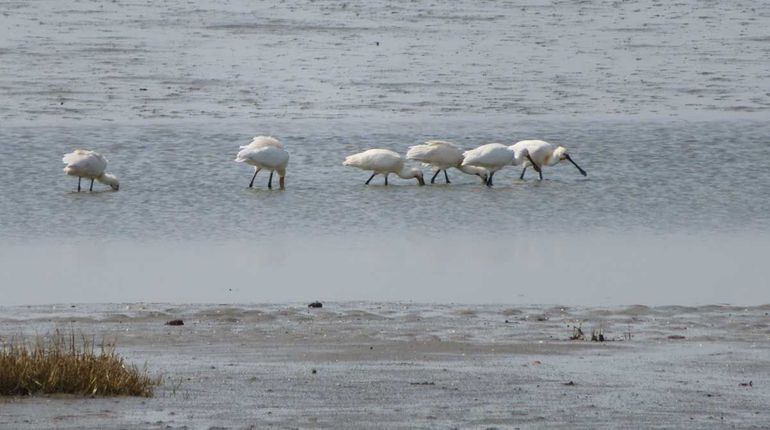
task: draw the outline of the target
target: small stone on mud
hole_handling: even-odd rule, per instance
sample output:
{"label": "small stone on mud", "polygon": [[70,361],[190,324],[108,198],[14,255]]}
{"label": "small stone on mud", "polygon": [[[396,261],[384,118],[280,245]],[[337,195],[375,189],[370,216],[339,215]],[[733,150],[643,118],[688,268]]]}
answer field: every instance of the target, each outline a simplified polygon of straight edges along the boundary
{"label": "small stone on mud", "polygon": [[671,340],[681,340],[686,339],[686,337],[682,335],[671,335],[667,337],[667,338]]}
{"label": "small stone on mud", "polygon": [[748,383],[739,383],[739,386],[746,387],[753,387],[753,381],[749,381]]}
{"label": "small stone on mud", "polygon": [[576,385],[573,381],[569,381],[569,382],[563,384],[563,385],[568,386],[572,386]]}
{"label": "small stone on mud", "polygon": [[314,301],[307,306],[310,308],[322,308],[323,306],[323,304],[322,303],[318,301]]}
{"label": "small stone on mud", "polygon": [[180,326],[184,325],[184,324],[183,320],[179,319],[175,319],[177,320],[171,320],[166,322],[165,325],[174,326]]}
{"label": "small stone on mud", "polygon": [[316,369],[312,369],[311,372],[313,374],[317,374],[317,370]]}

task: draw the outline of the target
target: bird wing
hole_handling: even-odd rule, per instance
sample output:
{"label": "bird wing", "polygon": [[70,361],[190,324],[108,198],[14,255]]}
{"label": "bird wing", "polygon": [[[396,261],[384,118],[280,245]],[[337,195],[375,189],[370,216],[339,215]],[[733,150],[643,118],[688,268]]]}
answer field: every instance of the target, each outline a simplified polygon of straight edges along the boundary
{"label": "bird wing", "polygon": [[102,174],[106,168],[107,162],[106,158],[100,154],[93,151],[83,150],[79,149],[64,155],[62,161],[66,164],[66,168],[72,169],[86,174],[98,176]]}
{"label": "bird wing", "polygon": [[460,148],[448,142],[442,141],[429,141],[425,144],[412,146],[406,154],[406,158],[415,160],[444,167],[448,167],[457,165],[463,160],[463,154]]}
{"label": "bird wing", "polygon": [[403,161],[400,155],[394,151],[383,149],[372,149],[366,151],[348,156],[343,163],[343,165],[355,167],[366,170],[388,171],[399,171],[403,165]]}
{"label": "bird wing", "polygon": [[484,167],[504,164],[507,158],[509,162],[513,157],[513,153],[507,146],[497,143],[489,143],[463,153],[463,160],[462,165],[468,165]]}
{"label": "bird wing", "polygon": [[425,142],[426,145],[435,146],[450,146],[455,148],[460,149],[458,146],[451,142],[442,140],[429,140]]}
{"label": "bird wing", "polygon": [[284,167],[288,164],[289,156],[288,152],[282,148],[273,146],[264,146],[266,147],[252,148],[246,148],[239,151],[235,162],[246,162],[250,161],[254,164],[262,166],[266,168],[273,168]]}
{"label": "bird wing", "polygon": [[283,148],[282,143],[277,139],[271,136],[255,136],[249,144],[244,146],[240,146],[240,149],[253,148],[258,148],[270,146],[279,148]]}

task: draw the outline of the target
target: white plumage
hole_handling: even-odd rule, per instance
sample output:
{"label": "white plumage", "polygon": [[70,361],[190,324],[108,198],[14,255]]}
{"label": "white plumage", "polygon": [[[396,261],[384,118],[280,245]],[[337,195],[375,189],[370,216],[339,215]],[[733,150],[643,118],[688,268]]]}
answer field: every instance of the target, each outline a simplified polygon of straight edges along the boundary
{"label": "white plumage", "polygon": [[516,151],[527,151],[530,157],[524,164],[520,179],[523,179],[527,167],[532,166],[538,171],[540,180],[543,179],[541,168],[544,166],[552,166],[566,159],[576,167],[583,176],[587,176],[587,174],[571,157],[565,148],[561,146],[557,147],[547,142],[540,140],[522,140],[511,146]]}
{"label": "white plumage", "polygon": [[456,145],[448,141],[436,140],[430,140],[423,144],[410,147],[405,158],[422,162],[433,167],[435,173],[431,179],[432,185],[438,175],[443,169],[446,183],[450,183],[447,172],[448,168],[455,168],[467,174],[476,175],[482,178],[482,182],[486,182],[488,174],[485,168],[473,166],[463,166],[463,151]]}
{"label": "white plumage", "polygon": [[270,146],[281,148],[283,148],[283,144],[277,139],[271,136],[256,136],[249,144],[244,146],[240,146],[240,149],[254,148],[258,148]]}
{"label": "white plumage", "polygon": [[371,149],[366,151],[348,156],[342,165],[354,167],[365,170],[374,172],[366,182],[367,186],[377,173],[385,176],[385,185],[388,185],[388,175],[393,173],[404,179],[409,179],[416,178],[420,185],[424,185],[422,172],[417,167],[404,166],[404,160],[401,155],[393,151],[385,149]]}
{"label": "white plumage", "polygon": [[62,160],[65,165],[64,172],[68,175],[78,177],[78,193],[81,189],[81,179],[84,177],[92,180],[88,191],[93,191],[93,184],[95,180],[110,186],[113,190],[119,190],[119,182],[115,176],[105,172],[108,160],[100,154],[94,151],[78,149],[63,156]]}
{"label": "white plumage", "polygon": [[490,143],[478,147],[464,153],[464,160],[462,164],[465,166],[474,166],[483,168],[489,171],[489,175],[487,180],[486,185],[491,187],[493,184],[493,176],[495,172],[508,165],[512,165],[521,164],[528,156],[526,149],[520,151],[516,151],[511,147],[498,143]]}
{"label": "white plumage", "polygon": [[267,188],[272,189],[272,181],[273,173],[277,172],[279,176],[279,183],[280,189],[285,189],[285,177],[286,169],[289,159],[289,154],[278,139],[268,136],[255,136],[250,144],[241,146],[235,161],[240,163],[244,163],[255,167],[255,172],[248,187],[253,187],[254,180],[258,172],[264,169],[270,171],[270,175]]}

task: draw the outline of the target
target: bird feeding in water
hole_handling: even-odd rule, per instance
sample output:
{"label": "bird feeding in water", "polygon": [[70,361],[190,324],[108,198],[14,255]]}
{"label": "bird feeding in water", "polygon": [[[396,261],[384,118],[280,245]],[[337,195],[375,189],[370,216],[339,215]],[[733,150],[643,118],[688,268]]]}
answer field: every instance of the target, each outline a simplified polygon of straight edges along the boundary
{"label": "bird feeding in water", "polygon": [[529,160],[529,155],[526,149],[515,151],[511,146],[507,146],[499,143],[484,144],[472,150],[464,152],[462,166],[473,166],[486,169],[489,173],[486,183],[488,187],[493,187],[493,176],[495,172],[509,165],[517,165]]}
{"label": "bird feeding in water", "polygon": [[62,160],[65,165],[64,172],[68,175],[78,177],[78,186],[77,191],[81,192],[81,179],[85,177],[91,180],[89,191],[93,191],[94,179],[109,186],[115,191],[119,190],[119,184],[118,180],[115,176],[105,172],[108,160],[100,154],[94,151],[78,149],[70,153],[64,155]]}
{"label": "bird feeding in water", "polygon": [[566,160],[573,164],[584,177],[588,175],[571,157],[566,148],[562,146],[557,146],[541,140],[522,140],[511,146],[516,151],[528,151],[530,158],[525,164],[519,179],[523,180],[527,167],[532,166],[538,172],[540,181],[543,179],[542,170],[542,166],[552,166],[564,160]]}
{"label": "bird feeding in water", "polygon": [[270,174],[267,188],[272,189],[272,183],[273,173],[277,172],[279,176],[279,185],[280,189],[285,189],[285,177],[286,169],[289,159],[289,155],[279,140],[270,136],[255,136],[250,144],[241,146],[236,158],[236,162],[243,163],[254,166],[255,170],[249,185],[249,189],[253,187],[254,181],[258,173],[262,170],[269,170]]}
{"label": "bird feeding in water", "polygon": [[404,179],[416,179],[419,185],[425,185],[422,173],[418,167],[404,166],[404,160],[401,155],[393,151],[385,149],[371,149],[366,151],[348,156],[344,161],[343,165],[357,168],[373,172],[365,184],[368,185],[373,178],[378,174],[383,174],[385,178],[384,184],[388,186],[388,175],[392,173]]}
{"label": "bird feeding in water", "polygon": [[410,147],[406,155],[407,159],[415,160],[432,166],[435,172],[429,183],[434,184],[437,176],[443,170],[446,184],[451,183],[446,170],[450,168],[455,168],[467,174],[479,176],[485,184],[489,173],[484,168],[468,165],[463,167],[463,151],[456,145],[450,142],[439,140],[429,140],[423,144]]}

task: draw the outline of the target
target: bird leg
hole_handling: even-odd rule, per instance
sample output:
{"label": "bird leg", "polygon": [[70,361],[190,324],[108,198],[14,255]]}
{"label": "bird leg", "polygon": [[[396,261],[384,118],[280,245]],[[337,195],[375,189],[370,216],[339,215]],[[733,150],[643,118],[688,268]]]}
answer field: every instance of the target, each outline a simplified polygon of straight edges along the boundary
{"label": "bird leg", "polygon": [[370,177],[365,183],[365,185],[369,185],[370,181],[377,175],[376,171],[375,173],[373,173]]}
{"label": "bird leg", "polygon": [[520,180],[524,180],[524,176],[527,168],[527,166],[524,166],[524,167],[522,171],[520,176]]}
{"label": "bird leg", "polygon": [[273,171],[270,172],[270,173],[268,185],[268,189],[272,189],[272,183]]}
{"label": "bird leg", "polygon": [[437,170],[431,179],[431,184],[434,184],[435,180],[439,173],[440,173],[441,169],[440,169],[438,170]]}
{"label": "bird leg", "polygon": [[81,190],[81,179],[83,178],[79,177],[78,180],[78,186],[77,191],[80,192]]}
{"label": "bird leg", "polygon": [[493,185],[493,176],[495,172],[493,171],[494,172],[490,172],[489,177],[488,177],[486,185],[489,187],[492,187]]}
{"label": "bird leg", "polygon": [[255,172],[253,176],[249,185],[249,188],[252,188],[253,186],[254,181],[257,174],[260,170],[259,168],[255,167]]}
{"label": "bird leg", "polygon": [[92,177],[90,185],[89,192],[92,192],[93,190],[94,179]]}
{"label": "bird leg", "polygon": [[535,170],[538,172],[539,176],[539,180],[541,180],[543,179],[541,167],[536,163],[534,161],[528,153],[527,156],[527,157],[530,162]]}
{"label": "bird leg", "polygon": [[387,187],[388,183],[388,175],[386,172],[385,176],[384,185],[386,185]]}
{"label": "bird leg", "polygon": [[447,184],[451,183],[448,177],[447,171],[448,170],[444,169],[444,173],[446,184]]}

